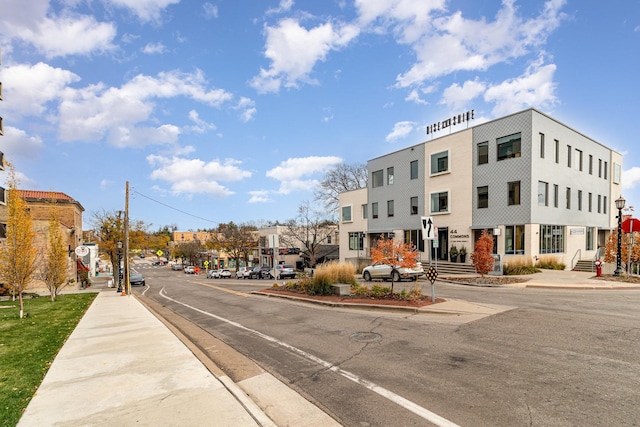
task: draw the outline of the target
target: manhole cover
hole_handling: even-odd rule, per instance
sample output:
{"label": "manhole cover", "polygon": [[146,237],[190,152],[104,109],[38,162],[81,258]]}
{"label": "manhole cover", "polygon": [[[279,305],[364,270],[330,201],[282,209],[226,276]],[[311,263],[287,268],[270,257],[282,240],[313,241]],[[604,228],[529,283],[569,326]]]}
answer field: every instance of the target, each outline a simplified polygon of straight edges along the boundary
{"label": "manhole cover", "polygon": [[350,335],[350,339],[356,342],[376,342],[381,341],[382,337],[381,335],[377,333],[367,332],[355,332]]}

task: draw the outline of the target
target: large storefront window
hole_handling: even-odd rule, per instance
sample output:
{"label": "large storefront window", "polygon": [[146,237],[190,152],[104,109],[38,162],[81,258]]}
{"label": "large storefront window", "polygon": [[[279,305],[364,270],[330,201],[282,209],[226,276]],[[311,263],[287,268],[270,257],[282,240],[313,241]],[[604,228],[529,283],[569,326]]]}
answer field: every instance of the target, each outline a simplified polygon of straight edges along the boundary
{"label": "large storefront window", "polygon": [[540,254],[560,253],[564,253],[565,231],[565,227],[557,225],[540,225]]}
{"label": "large storefront window", "polygon": [[404,230],[404,242],[408,244],[412,247],[421,252],[424,252],[424,241],[422,237],[422,229],[416,230]]}
{"label": "large storefront window", "polygon": [[524,225],[513,225],[511,226],[505,226],[505,254],[524,254],[525,238]]}

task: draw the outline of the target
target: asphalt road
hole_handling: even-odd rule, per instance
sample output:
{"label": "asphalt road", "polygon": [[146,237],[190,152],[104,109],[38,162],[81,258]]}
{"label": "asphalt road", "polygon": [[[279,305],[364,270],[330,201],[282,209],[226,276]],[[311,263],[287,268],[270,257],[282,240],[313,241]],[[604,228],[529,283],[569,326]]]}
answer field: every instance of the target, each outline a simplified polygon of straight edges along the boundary
{"label": "asphalt road", "polygon": [[190,321],[199,331],[207,333],[234,349],[222,352],[216,346],[215,363],[224,370],[241,372],[236,363],[247,360],[233,355],[235,350],[255,362],[312,401],[345,426],[375,426],[448,425],[475,426],[639,426],[640,346],[640,291],[599,291],[508,288],[479,288],[436,283],[436,296],[517,307],[512,310],[469,323],[442,320],[426,314],[332,308],[253,295],[249,292],[268,287],[273,282],[254,280],[215,280],[171,271],[166,267],[139,267],[147,279],[148,289],[135,288],[159,306]]}

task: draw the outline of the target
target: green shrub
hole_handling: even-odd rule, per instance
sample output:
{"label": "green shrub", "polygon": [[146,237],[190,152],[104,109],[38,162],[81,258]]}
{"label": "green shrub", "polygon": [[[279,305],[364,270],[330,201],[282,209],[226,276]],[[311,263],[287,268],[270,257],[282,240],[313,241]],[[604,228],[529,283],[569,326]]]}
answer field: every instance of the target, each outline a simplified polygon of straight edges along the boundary
{"label": "green shrub", "polygon": [[373,285],[370,291],[370,295],[374,297],[382,297],[388,294],[391,294],[392,292],[390,287],[388,287],[377,285]]}

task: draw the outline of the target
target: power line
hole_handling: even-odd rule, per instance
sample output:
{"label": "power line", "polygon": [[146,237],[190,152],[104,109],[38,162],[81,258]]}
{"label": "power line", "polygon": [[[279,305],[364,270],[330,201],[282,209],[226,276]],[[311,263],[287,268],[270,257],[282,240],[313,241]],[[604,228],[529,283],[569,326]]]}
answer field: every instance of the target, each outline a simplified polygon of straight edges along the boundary
{"label": "power line", "polygon": [[192,214],[179,209],[162,202],[152,198],[139,192],[135,190],[130,190],[134,193],[154,202],[171,209],[186,215],[205,221],[210,222],[214,224],[219,224],[219,222],[215,221],[195,215]]}

